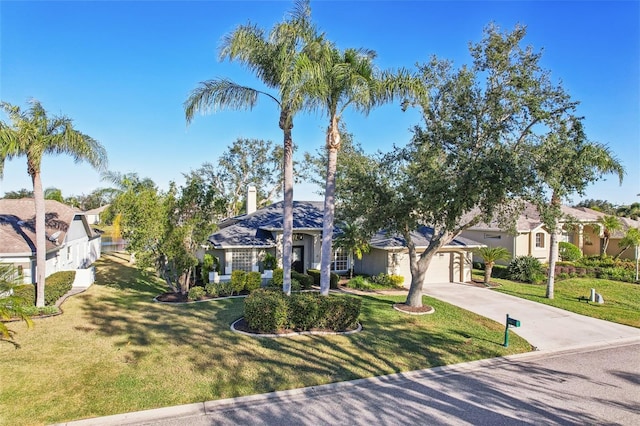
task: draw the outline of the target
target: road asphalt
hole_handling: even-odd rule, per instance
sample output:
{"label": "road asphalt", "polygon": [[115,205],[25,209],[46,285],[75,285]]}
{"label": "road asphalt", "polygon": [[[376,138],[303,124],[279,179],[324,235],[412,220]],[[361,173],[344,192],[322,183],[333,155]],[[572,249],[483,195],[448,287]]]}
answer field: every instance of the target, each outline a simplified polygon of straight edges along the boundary
{"label": "road asphalt", "polygon": [[[520,321],[520,327],[512,330],[530,342],[538,350],[530,353],[392,375],[252,396],[184,405],[76,421],[64,424],[73,426],[157,424],[167,425],[252,424],[555,424],[640,424],[640,334],[639,329],[579,315],[556,308],[471,285],[446,283],[426,285],[425,294],[463,308],[504,324],[507,314]],[[559,356],[560,353],[576,357],[557,370],[534,363]],[[464,398],[450,396],[467,386],[469,379],[485,393],[475,395],[476,389]],[[555,384],[577,379],[579,390],[569,392]],[[516,396],[524,382],[529,395],[524,401]],[[570,404],[566,409],[547,410],[555,402]],[[585,362],[586,355],[599,356],[592,366]],[[515,375],[511,378],[500,381],[499,376],[510,371]],[[621,364],[614,370],[605,367],[614,362]],[[583,393],[596,394],[584,402]],[[358,407],[358,417],[354,417],[351,407]],[[426,408],[423,418],[412,418]],[[609,395],[599,395],[604,387],[608,388]],[[508,402],[510,392],[514,392],[513,403]],[[630,387],[631,397],[621,390]],[[305,405],[304,417],[298,408]],[[613,362],[613,355],[621,358]],[[450,381],[444,377],[457,377]],[[455,404],[463,400],[465,405]]]}

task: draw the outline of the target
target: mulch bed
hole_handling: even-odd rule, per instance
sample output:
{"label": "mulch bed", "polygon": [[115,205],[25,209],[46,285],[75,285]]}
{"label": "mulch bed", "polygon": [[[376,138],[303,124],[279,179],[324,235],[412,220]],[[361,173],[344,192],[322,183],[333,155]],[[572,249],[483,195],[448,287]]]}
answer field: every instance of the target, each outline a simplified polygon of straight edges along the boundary
{"label": "mulch bed", "polygon": [[403,303],[399,303],[393,305],[395,309],[399,310],[400,311],[415,314],[424,314],[429,313],[433,311],[433,307],[432,307],[428,305],[424,305],[421,307],[414,307],[407,305]]}
{"label": "mulch bed", "polygon": [[[158,302],[169,303],[180,303],[193,302],[192,300],[188,300],[188,294],[175,293],[171,292],[167,292],[159,295],[155,298]],[[201,301],[217,299],[222,297],[214,297],[206,295],[196,300]],[[244,295],[249,294],[243,290],[239,295]]]}

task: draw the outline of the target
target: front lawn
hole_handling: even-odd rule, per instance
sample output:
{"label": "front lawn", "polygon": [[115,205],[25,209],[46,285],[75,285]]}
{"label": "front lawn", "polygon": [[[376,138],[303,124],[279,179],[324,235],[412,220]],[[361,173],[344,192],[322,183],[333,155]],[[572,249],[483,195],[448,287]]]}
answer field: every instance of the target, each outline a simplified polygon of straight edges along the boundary
{"label": "front lawn", "polygon": [[[640,328],[640,285],[602,279],[590,278],[572,278],[554,282],[554,300],[545,298],[546,288],[546,283],[537,285],[521,283],[503,279],[491,278],[492,282],[499,283],[501,287],[493,288],[497,291],[556,307],[579,314]],[[589,297],[592,287],[603,296],[605,304],[589,303],[577,300],[580,297]]]}
{"label": "front lawn", "polygon": [[230,332],[229,325],[242,315],[243,299],[231,299],[182,305],[167,305],[152,302],[152,298],[165,290],[162,280],[141,273],[126,263],[129,257],[106,253],[97,264],[97,283],[86,292],[68,299],[62,307],[64,315],[36,321],[35,328],[29,331],[21,322],[13,324],[21,349],[6,344],[0,345],[0,424],[43,424],[295,388],[420,369],[529,351],[530,345],[513,333],[509,348],[503,348],[503,325],[425,296],[424,303],[435,307],[436,313],[424,316],[411,316],[392,310],[392,304],[405,300],[403,296],[364,296],[361,318],[363,332],[345,336],[303,336],[276,339],[254,338]]}

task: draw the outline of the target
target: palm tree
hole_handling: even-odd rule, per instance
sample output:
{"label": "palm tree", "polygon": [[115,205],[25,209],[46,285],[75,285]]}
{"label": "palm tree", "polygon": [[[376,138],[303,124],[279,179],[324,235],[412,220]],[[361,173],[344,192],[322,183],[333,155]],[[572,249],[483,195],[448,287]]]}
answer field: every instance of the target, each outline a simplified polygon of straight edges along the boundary
{"label": "palm tree", "polygon": [[617,174],[621,184],[624,174],[624,168],[607,146],[596,142],[589,141],[585,134],[581,118],[572,115],[568,115],[548,124],[551,130],[536,152],[536,167],[540,178],[550,191],[551,195],[550,202],[543,202],[539,204],[544,222],[550,235],[549,262],[549,270],[547,281],[546,298],[554,299],[555,266],[558,256],[558,251],[560,228],[559,223],[563,215],[561,208],[562,200],[577,192],[582,193],[588,185],[596,181],[606,174]]}
{"label": "palm tree", "polygon": [[345,250],[351,255],[352,259],[350,267],[350,278],[353,278],[353,268],[354,270],[353,259],[354,255],[357,259],[361,260],[364,253],[368,253],[370,249],[370,246],[367,238],[361,233],[359,228],[356,224],[347,222],[342,224],[339,235],[335,238],[334,245],[336,247],[342,248]]}
{"label": "palm tree", "polygon": [[374,66],[375,52],[370,50],[356,49],[339,50],[331,43],[323,39],[321,43],[316,45],[316,50],[309,50],[305,59],[312,64],[313,75],[305,80],[306,90],[310,97],[310,105],[312,109],[324,111],[329,119],[329,125],[326,132],[327,168],[324,196],[324,211],[321,256],[321,295],[327,295],[329,291],[332,241],[335,210],[335,187],[337,160],[337,155],[341,145],[340,124],[343,112],[350,106],[367,115],[376,106],[392,101],[395,96],[409,96],[421,87],[415,78],[402,70],[396,73],[378,71]]}
{"label": "palm tree", "polygon": [[13,125],[0,123],[0,179],[2,175],[5,161],[21,156],[26,156],[27,162],[27,171],[32,180],[33,186],[35,208],[36,254],[36,274],[37,278],[36,295],[36,306],[40,307],[44,306],[44,299],[46,267],[45,204],[44,193],[41,180],[41,162],[44,154],[67,154],[73,157],[76,162],[86,161],[97,169],[102,169],[106,166],[107,158],[106,150],[99,142],[75,129],[72,124],[72,120],[64,116],[56,116],[49,118],[45,110],[37,100],[31,100],[29,110],[23,111],[18,107],[5,102],[0,103],[0,108],[7,113]]}
{"label": "palm tree", "polygon": [[606,215],[597,220],[602,227],[603,236],[603,240],[601,248],[601,255],[606,257],[607,250],[611,236],[615,231],[622,230],[623,228],[621,221],[615,216]]}
{"label": "palm tree", "polygon": [[502,260],[507,260],[511,259],[511,253],[503,247],[483,247],[475,250],[476,253],[482,257],[485,265],[484,285],[489,285],[493,267],[494,267],[497,261]]}
{"label": "palm tree", "polygon": [[[30,329],[33,325],[31,318],[23,311],[23,307],[34,301],[27,301],[16,295],[13,291],[14,287],[20,283],[20,277],[15,267],[10,264],[0,264],[0,299],[3,303],[0,303],[0,320],[6,320],[13,318],[18,318],[26,323]],[[14,332],[8,328],[4,322],[0,321],[0,341],[5,341],[11,343],[18,348],[18,344],[14,341]]]}
{"label": "palm tree", "polygon": [[264,96],[277,104],[279,109],[279,126],[283,132],[284,157],[283,162],[284,175],[283,232],[283,291],[289,295],[291,290],[291,266],[293,223],[293,141],[292,137],[293,119],[296,113],[303,109],[306,98],[301,86],[300,53],[305,44],[313,39],[315,33],[310,23],[310,11],[309,0],[297,0],[288,20],[277,24],[267,36],[262,29],[250,24],[240,26],[224,38],[219,53],[220,59],[236,60],[253,72],[267,87],[278,91],[277,96],[224,78],[218,78],[202,82],[190,95],[184,104],[187,123],[192,121],[195,113],[215,109],[251,110],[257,103],[259,97]]}
{"label": "palm tree", "polygon": [[624,237],[620,240],[619,245],[620,251],[615,257],[616,259],[620,257],[628,248],[632,247],[636,247],[640,246],[640,229],[631,227],[627,229],[627,231]]}

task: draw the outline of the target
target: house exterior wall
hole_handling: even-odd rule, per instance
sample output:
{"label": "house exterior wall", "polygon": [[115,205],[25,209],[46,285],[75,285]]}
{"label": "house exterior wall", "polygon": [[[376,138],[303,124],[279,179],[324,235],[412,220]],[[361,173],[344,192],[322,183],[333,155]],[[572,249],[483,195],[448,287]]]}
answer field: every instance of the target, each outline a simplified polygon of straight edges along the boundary
{"label": "house exterior wall", "polygon": [[354,268],[354,273],[360,274],[377,275],[381,273],[388,273],[388,253],[387,251],[375,248],[371,248],[370,252],[363,255],[362,260],[355,259]]}
{"label": "house exterior wall", "polygon": [[32,258],[27,256],[17,256],[13,257],[9,255],[0,257],[0,263],[12,264],[21,271],[23,278],[23,284],[32,284],[35,282],[32,281],[36,275],[35,272],[35,260],[32,260]]}
{"label": "house exterior wall", "polygon": [[601,246],[600,229],[594,226],[584,226],[583,231],[583,255],[587,256],[598,255],[600,254]]}
{"label": "house exterior wall", "polygon": [[[514,243],[516,243],[515,247],[518,247],[519,239],[518,241],[519,236],[512,235],[505,232],[497,231],[471,230],[466,230],[461,233],[461,236],[478,242],[490,247],[502,247],[509,251],[509,253],[514,254]],[[482,257],[476,254],[473,254],[473,261],[478,262],[482,262]],[[525,245],[528,244],[528,238],[523,238],[522,240],[524,245],[523,250],[527,250]],[[501,261],[498,263],[506,264],[509,262],[507,261]]]}

